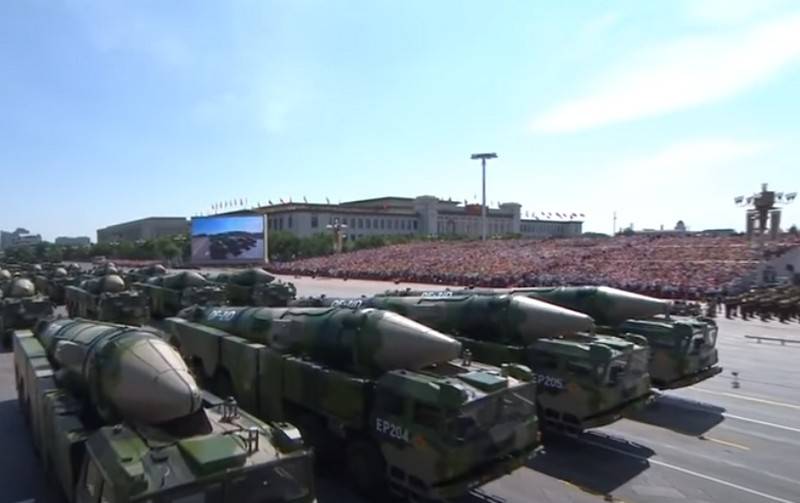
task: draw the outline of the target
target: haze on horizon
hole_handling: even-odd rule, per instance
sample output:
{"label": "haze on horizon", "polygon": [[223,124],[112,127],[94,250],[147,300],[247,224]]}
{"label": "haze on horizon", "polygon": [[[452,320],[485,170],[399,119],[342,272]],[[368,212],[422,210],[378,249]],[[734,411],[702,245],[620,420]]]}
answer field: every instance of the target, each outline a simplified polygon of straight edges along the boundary
{"label": "haze on horizon", "polygon": [[[487,200],[521,202],[524,212],[586,213],[585,231],[610,232],[614,210],[620,226],[670,228],[681,218],[691,229],[744,227],[744,211],[733,204],[733,196],[753,194],[763,181],[779,192],[800,191],[800,106],[796,84],[800,79],[800,4],[787,0],[687,0],[671,2],[483,2],[251,1],[177,3],[156,1],[35,0],[0,4],[0,108],[0,178],[3,187],[0,230],[23,227],[50,240],[60,235],[94,235],[98,227],[149,216],[188,216],[207,212],[219,201],[246,198],[250,204],[285,199],[333,202],[390,195],[413,196],[425,194],[471,202],[480,197],[480,165],[468,159],[472,152],[495,151],[500,157],[489,164]],[[800,202],[785,207],[783,225],[800,224]]]}

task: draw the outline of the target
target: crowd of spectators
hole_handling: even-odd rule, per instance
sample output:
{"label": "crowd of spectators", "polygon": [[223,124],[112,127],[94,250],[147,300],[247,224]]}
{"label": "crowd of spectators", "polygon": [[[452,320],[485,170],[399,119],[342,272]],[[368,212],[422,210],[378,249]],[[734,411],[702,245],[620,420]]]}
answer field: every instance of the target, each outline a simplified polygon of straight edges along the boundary
{"label": "crowd of spectators", "polygon": [[539,240],[439,241],[416,242],[354,252],[273,264],[272,271],[290,274],[473,286],[506,287],[572,285],[606,285],[663,297],[693,298],[734,289],[740,281],[752,274],[761,262],[800,245],[800,240],[792,236],[758,247],[745,237],[655,236],[618,236],[611,238],[582,238]]}

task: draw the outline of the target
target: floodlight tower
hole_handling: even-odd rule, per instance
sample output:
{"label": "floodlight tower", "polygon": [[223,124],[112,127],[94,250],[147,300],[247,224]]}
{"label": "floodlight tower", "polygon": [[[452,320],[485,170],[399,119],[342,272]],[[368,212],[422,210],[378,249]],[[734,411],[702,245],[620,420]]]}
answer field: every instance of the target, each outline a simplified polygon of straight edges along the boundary
{"label": "floodlight tower", "polygon": [[486,160],[498,158],[496,153],[481,153],[479,154],[472,154],[471,157],[472,160],[480,159],[482,162],[482,197],[481,220],[481,239],[486,240],[486,215],[487,211],[486,206]]}
{"label": "floodlight tower", "polygon": [[[735,197],[734,201],[737,206],[746,208],[746,232],[749,237],[758,237],[760,242],[768,234],[771,239],[777,238],[780,228],[781,208],[776,205],[784,205],[792,203],[797,196],[796,192],[788,193],[769,191],[766,183],[763,183],[761,191],[748,197],[740,196]],[[767,225],[769,221],[769,229]]]}
{"label": "floodlight tower", "polygon": [[333,233],[334,245],[334,253],[341,253],[343,246],[344,232],[349,227],[345,224],[341,224],[337,217],[332,224],[325,225],[327,226],[325,227]]}

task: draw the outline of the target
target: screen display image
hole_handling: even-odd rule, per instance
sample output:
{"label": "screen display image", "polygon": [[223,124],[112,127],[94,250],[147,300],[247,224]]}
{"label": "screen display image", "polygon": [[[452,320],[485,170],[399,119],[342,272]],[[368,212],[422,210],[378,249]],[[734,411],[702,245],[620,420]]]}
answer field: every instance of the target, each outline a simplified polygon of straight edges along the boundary
{"label": "screen display image", "polygon": [[192,234],[191,243],[192,263],[198,264],[225,263],[253,263],[266,261],[266,249],[265,216],[234,216],[204,217],[192,219]]}

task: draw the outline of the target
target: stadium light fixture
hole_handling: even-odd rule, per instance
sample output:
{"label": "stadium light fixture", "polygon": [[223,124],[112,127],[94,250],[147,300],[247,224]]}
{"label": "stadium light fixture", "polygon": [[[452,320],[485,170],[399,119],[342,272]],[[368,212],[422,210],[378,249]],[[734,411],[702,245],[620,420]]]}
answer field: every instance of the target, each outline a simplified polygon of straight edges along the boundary
{"label": "stadium light fixture", "polygon": [[482,196],[481,219],[481,239],[486,240],[486,212],[487,214],[486,205],[486,159],[494,159],[498,157],[496,153],[479,153],[477,154],[472,154],[470,159],[475,160],[480,159],[482,164]]}

